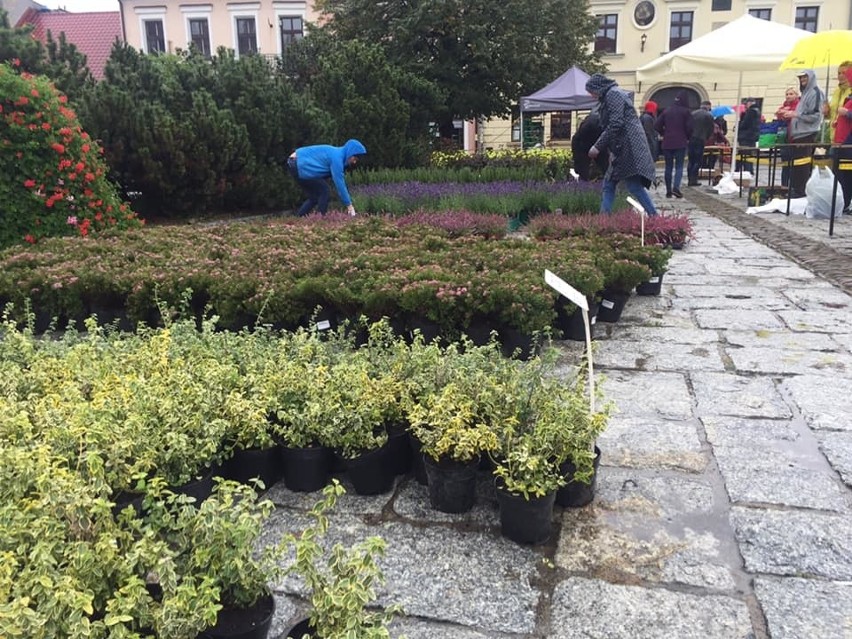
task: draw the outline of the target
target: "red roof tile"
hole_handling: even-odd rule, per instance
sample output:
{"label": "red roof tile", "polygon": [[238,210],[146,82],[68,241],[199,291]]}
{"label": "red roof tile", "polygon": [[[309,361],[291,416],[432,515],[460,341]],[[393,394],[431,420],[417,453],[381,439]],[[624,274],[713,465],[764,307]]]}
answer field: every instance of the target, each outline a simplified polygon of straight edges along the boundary
{"label": "red roof tile", "polygon": [[122,40],[120,12],[98,12],[70,13],[62,10],[33,12],[21,17],[19,27],[26,17],[34,25],[33,36],[42,42],[46,42],[47,32],[51,32],[53,38],[58,41],[60,32],[64,32],[66,41],[74,44],[81,53],[87,56],[87,65],[96,79],[102,79],[104,68],[116,38]]}

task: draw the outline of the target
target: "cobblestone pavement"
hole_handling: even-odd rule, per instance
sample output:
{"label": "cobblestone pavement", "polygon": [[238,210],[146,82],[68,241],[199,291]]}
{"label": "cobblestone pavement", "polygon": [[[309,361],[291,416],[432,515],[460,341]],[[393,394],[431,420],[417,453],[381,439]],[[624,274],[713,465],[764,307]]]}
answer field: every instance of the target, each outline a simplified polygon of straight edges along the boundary
{"label": "cobblestone pavement", "polygon": [[[773,250],[764,223],[793,232],[788,226],[802,221],[800,236],[824,246],[815,226],[802,219],[778,223],[739,213],[746,221],[762,223],[743,232],[715,202],[690,190],[689,197],[713,214],[702,212],[687,200],[662,204],[691,214],[698,239],[674,254],[660,297],[632,297],[620,322],[597,326],[596,366],[604,378],[603,389],[619,410],[598,442],[603,452],[595,501],[584,509],[557,511],[553,540],[543,547],[523,547],[501,538],[493,485],[483,475],[475,508],[465,515],[446,515],[430,510],[425,489],[410,478],[400,478],[393,493],[379,497],[344,496],[333,516],[332,539],[349,543],[375,533],[389,542],[382,564],[387,578],[380,603],[400,602],[408,613],[393,629],[413,639],[439,638],[760,639],[852,638],[852,319],[851,295]],[[277,484],[268,493],[278,507],[263,539],[272,544],[284,531],[299,529],[315,496],[293,494]],[[272,637],[280,637],[306,609],[302,584],[288,578],[275,586],[278,606]],[[561,342],[566,362],[581,357],[580,343]]]}

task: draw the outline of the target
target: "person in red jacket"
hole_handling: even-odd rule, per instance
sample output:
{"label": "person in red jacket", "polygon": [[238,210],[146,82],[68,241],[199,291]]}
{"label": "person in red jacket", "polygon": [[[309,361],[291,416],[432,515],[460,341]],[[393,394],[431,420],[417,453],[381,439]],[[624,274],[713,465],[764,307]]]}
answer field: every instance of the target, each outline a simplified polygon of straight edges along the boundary
{"label": "person in red jacket", "polygon": [[[792,118],[795,114],[796,108],[799,101],[799,93],[796,87],[790,86],[786,89],[785,96],[785,100],[775,113],[776,119],[784,128],[786,132],[785,143],[792,140]],[[789,180],[789,171],[788,162],[790,158],[790,152],[789,147],[782,147],[780,151],[780,159],[782,163],[781,182],[782,186],[788,186]]]}
{"label": "person in red jacket", "polygon": [[[848,145],[852,144],[852,88],[849,88],[846,96],[842,98],[842,105],[837,110],[837,117],[834,124],[834,143]],[[848,149],[840,149],[839,154],[841,162],[841,166],[838,172],[838,181],[842,187],[844,200],[844,211],[849,212],[852,201],[852,170],[842,170],[842,164],[844,160],[848,162],[852,159],[852,148]],[[847,67],[844,72],[850,87],[852,87],[852,67]]]}

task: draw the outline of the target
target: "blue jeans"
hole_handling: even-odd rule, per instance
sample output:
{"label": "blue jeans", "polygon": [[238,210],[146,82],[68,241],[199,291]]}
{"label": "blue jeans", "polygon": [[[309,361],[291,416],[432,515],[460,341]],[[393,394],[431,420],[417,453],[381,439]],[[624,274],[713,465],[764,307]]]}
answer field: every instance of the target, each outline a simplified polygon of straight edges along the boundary
{"label": "blue jeans", "polygon": [[[629,192],[643,207],[649,216],[657,215],[657,211],[646,189],[638,176],[631,176],[624,179],[623,182]],[[615,192],[618,181],[616,180],[604,179],[602,191],[602,199],[600,212],[606,214],[611,213],[615,198]]]}
{"label": "blue jeans", "polygon": [[[665,166],[665,172],[664,174],[667,193],[671,193],[673,188],[679,190],[682,180],[684,160],[686,149],[682,148],[680,149],[664,150]],[[674,163],[674,183],[672,180],[672,173]]]}
{"label": "blue jeans", "polygon": [[290,159],[288,162],[288,170],[308,197],[308,199],[301,205],[296,214],[297,216],[302,217],[308,215],[316,205],[320,213],[325,214],[328,208],[330,193],[328,185],[324,179],[301,179],[298,175],[296,160]]}

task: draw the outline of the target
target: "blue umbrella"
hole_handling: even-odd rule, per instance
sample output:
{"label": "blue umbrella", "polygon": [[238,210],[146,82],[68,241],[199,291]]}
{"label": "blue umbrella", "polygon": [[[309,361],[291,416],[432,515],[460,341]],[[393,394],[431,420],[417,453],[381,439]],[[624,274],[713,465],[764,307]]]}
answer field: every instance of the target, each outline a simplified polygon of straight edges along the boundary
{"label": "blue umbrella", "polygon": [[718,106],[711,109],[711,114],[715,117],[733,114],[734,112],[733,108],[729,106]]}

